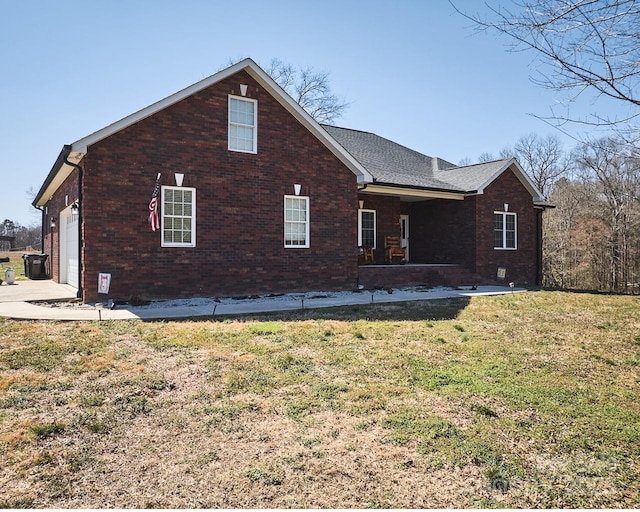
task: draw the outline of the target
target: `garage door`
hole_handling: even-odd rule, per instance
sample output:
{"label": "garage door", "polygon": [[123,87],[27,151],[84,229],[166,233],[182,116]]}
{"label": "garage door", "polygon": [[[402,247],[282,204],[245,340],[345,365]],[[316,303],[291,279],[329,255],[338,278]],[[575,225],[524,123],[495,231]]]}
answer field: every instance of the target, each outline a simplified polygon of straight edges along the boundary
{"label": "garage door", "polygon": [[[66,216],[66,224],[65,237],[66,241],[65,246],[66,266],[66,283],[76,288],[79,288],[79,219],[80,215],[70,215]],[[61,262],[64,266],[65,263]]]}

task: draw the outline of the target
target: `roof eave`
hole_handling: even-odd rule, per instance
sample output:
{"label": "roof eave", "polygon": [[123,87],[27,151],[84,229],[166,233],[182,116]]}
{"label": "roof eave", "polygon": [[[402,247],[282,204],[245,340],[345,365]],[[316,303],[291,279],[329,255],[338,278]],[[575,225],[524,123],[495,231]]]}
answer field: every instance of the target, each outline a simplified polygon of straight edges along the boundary
{"label": "roof eave", "polygon": [[89,146],[97,142],[170,106],[210,86],[227,78],[248,66],[252,65],[257,66],[251,59],[245,59],[225,69],[187,87],[146,107],[115,122],[77,141],[72,144],[72,150],[81,153],[86,153]]}
{"label": "roof eave", "polygon": [[86,153],[89,146],[186,98],[235,74],[240,71],[244,70],[264,87],[282,105],[308,129],[336,156],[357,176],[359,184],[373,181],[372,175],[357,161],[332,137],[265,72],[251,59],[247,58],[215,74],[149,106],[73,143],[72,150],[82,153]]}
{"label": "roof eave", "polygon": [[549,209],[553,209],[557,207],[553,204],[543,199],[544,200],[534,200],[534,207],[544,210]]}
{"label": "roof eave", "polygon": [[85,154],[74,152],[71,145],[64,145],[61,151],[32,203],[35,208],[39,208],[45,205],[53,194],[72,172],[75,167],[70,163],[77,164]]}

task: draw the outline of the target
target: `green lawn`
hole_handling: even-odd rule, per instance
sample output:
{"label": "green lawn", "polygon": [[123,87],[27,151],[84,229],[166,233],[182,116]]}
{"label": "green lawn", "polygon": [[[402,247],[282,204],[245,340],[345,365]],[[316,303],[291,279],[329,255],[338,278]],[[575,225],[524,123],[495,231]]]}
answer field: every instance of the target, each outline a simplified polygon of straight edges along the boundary
{"label": "green lawn", "polygon": [[24,261],[22,257],[23,252],[10,252],[0,252],[0,257],[6,257],[10,258],[10,263],[0,263],[0,279],[5,280],[5,270],[10,267],[15,271],[15,280],[23,280],[27,279],[24,272]]}
{"label": "green lawn", "polygon": [[408,508],[528,507],[627,508],[640,507],[640,302],[639,297],[540,292],[491,297],[352,307],[210,321],[65,323],[0,321],[0,479],[3,483],[0,504],[6,507],[89,508],[114,507]]}

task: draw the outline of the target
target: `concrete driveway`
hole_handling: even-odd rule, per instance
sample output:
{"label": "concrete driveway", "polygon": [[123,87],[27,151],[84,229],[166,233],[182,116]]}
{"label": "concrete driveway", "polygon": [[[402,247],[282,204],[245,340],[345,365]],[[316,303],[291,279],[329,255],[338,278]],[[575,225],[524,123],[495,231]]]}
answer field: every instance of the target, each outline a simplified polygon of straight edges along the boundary
{"label": "concrete driveway", "polygon": [[0,303],[13,302],[52,301],[61,300],[76,299],[77,290],[67,285],[59,284],[51,280],[16,280],[14,284],[9,285],[4,281],[0,286]]}

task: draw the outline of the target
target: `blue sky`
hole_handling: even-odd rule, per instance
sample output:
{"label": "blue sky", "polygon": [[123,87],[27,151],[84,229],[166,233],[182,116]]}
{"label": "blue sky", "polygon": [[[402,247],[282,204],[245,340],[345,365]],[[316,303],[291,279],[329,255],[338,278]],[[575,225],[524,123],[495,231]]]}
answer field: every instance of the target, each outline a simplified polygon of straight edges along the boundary
{"label": "blue sky", "polygon": [[[0,222],[7,218],[28,226],[41,220],[26,192],[31,187],[38,190],[62,147],[220,70],[232,59],[249,56],[265,67],[274,56],[289,64],[329,72],[333,91],[352,104],[337,125],[373,132],[431,156],[439,156],[455,163],[467,157],[474,161],[485,151],[497,156],[504,146],[513,145],[520,136],[533,132],[545,135],[554,129],[529,114],[548,115],[557,95],[532,84],[529,77],[538,65],[533,54],[508,52],[508,41],[493,34],[476,33],[468,20],[457,14],[447,0],[244,0],[237,2],[214,0],[19,0],[0,0],[0,69],[4,70],[0,86],[0,178]],[[461,9],[476,13],[487,10],[479,0],[454,0]],[[504,0],[494,0],[491,5],[512,3]]]}

